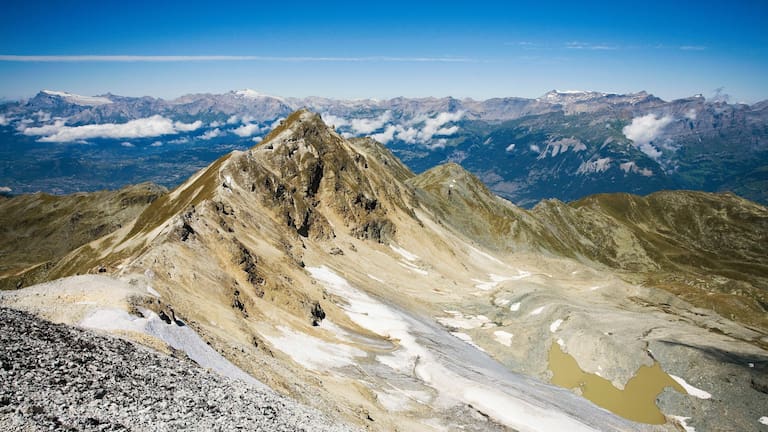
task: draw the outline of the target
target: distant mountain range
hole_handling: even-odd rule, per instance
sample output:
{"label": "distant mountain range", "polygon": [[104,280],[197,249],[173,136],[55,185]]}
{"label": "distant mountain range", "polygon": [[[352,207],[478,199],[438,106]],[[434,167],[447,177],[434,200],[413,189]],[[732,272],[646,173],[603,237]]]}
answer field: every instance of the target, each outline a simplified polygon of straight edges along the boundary
{"label": "distant mountain range", "polygon": [[482,101],[450,98],[338,100],[323,98],[281,98],[243,89],[222,94],[191,94],[172,100],[105,95],[88,96],[45,90],[30,99],[0,105],[0,187],[15,193],[41,190],[58,193],[111,188],[148,180],[171,187],[229,150],[249,148],[295,109],[304,107],[319,113],[345,137],[370,136],[386,145],[413,170],[419,173],[444,162],[457,162],[483,180],[493,192],[528,208],[543,199],[554,198],[570,201],[599,192],[649,193],[665,189],[690,189],[708,191],[730,191],[757,202],[768,203],[768,100],[750,105],[707,100],[699,95],[668,102],[645,92],[629,94],[552,90],[539,98],[495,98]]}

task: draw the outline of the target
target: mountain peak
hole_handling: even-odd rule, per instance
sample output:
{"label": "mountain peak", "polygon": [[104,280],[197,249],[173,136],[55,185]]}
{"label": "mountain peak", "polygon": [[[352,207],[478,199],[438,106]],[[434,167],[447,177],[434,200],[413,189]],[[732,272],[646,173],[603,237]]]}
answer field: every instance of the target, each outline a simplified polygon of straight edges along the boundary
{"label": "mountain peak", "polygon": [[260,99],[267,98],[276,99],[282,101],[283,99],[279,97],[262,93],[256,90],[248,88],[237,90],[232,92],[233,95],[246,99]]}
{"label": "mountain peak", "polygon": [[57,91],[44,89],[38,93],[38,96],[44,96],[60,98],[72,104],[84,106],[97,106],[114,103],[113,101],[107,97],[91,96],[85,96],[61,91]]}

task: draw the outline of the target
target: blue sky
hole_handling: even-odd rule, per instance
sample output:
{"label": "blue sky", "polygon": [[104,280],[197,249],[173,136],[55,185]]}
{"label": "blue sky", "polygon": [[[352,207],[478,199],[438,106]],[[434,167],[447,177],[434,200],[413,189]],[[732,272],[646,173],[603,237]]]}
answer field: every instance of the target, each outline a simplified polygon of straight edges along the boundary
{"label": "blue sky", "polygon": [[667,99],[702,93],[709,97],[720,87],[736,101],[754,102],[768,97],[768,1],[627,2],[613,1],[463,2],[460,6],[444,2],[284,2],[200,2],[48,0],[3,1],[0,17],[0,98],[30,97],[43,88],[93,95],[109,92],[123,95],[173,97],[192,92],[220,92],[247,87],[282,96],[324,96],[346,98],[413,96],[446,96],[484,98],[504,96],[537,97],[551,89],[586,89],[620,93],[646,90]]}

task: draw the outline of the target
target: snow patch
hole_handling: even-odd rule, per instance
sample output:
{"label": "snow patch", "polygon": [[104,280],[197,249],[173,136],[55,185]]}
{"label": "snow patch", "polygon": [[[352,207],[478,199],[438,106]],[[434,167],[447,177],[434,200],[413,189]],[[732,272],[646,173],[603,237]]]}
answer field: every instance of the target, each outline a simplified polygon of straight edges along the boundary
{"label": "snow patch", "polygon": [[366,275],[371,279],[383,284],[385,281],[373,275],[369,274]]}
{"label": "snow patch", "polygon": [[478,289],[486,291],[494,289],[498,284],[505,281],[518,280],[525,278],[531,275],[531,273],[523,270],[518,270],[518,275],[514,276],[505,276],[493,274],[489,274],[490,281],[488,282],[476,279],[471,279],[475,282],[479,282],[474,286]]}
{"label": "snow patch", "polygon": [[516,303],[511,304],[509,309],[514,312],[519,311],[521,304],[521,302],[516,302]]}
{"label": "snow patch", "polygon": [[477,349],[483,352],[487,352],[486,351],[476,344],[471,337],[471,336],[465,333],[459,332],[451,332],[452,335],[457,338],[463,341]]}
{"label": "snow patch", "polygon": [[528,314],[532,316],[537,315],[539,315],[544,310],[546,306],[542,306],[535,309],[531,312]]}
{"label": "snow patch", "polygon": [[419,259],[420,258],[416,255],[408,251],[393,244],[389,244],[390,248],[394,251],[400,255],[405,259],[409,261],[415,261]]}
{"label": "snow patch", "polygon": [[58,91],[44,90],[41,92],[49,95],[56,96],[60,97],[71,103],[76,105],[87,106],[97,106],[101,105],[110,104],[114,102],[106,97],[85,96]]}
{"label": "snow patch", "polygon": [[511,428],[523,431],[556,430],[581,431],[590,431],[594,430],[566,414],[554,410],[541,407],[492,387],[474,381],[457,374],[441,364],[439,359],[427,348],[420,344],[413,334],[405,317],[395,310],[354,288],[344,279],[325,266],[307,268],[312,277],[323,283],[330,292],[346,299],[346,304],[340,305],[353,322],[383,337],[399,341],[399,348],[390,354],[376,356],[380,362],[401,373],[411,374],[436,390],[443,395],[471,405],[498,421]]}
{"label": "snow patch", "polygon": [[471,253],[471,256],[475,255],[484,258],[493,262],[501,265],[505,266],[507,265],[498,259],[490,255],[489,254],[479,250],[474,247],[468,245],[469,248]]}
{"label": "snow patch", "polygon": [[513,334],[502,330],[498,330],[493,333],[495,340],[499,343],[508,347],[511,347],[512,342]]}
{"label": "snow patch", "polygon": [[550,330],[550,332],[555,333],[563,322],[563,319],[558,319],[551,323],[551,324],[549,328]]}
{"label": "snow patch", "polygon": [[469,315],[466,316],[460,312],[456,311],[443,311],[452,316],[450,317],[440,317],[435,319],[444,326],[459,329],[473,329],[483,327],[496,326],[486,316],[480,315],[475,316]]}
{"label": "snow patch", "polygon": [[766,425],[768,425],[768,416],[763,416],[757,421],[760,423]]}
{"label": "snow patch", "polygon": [[405,261],[399,261],[398,264],[405,268],[422,275],[427,276],[429,273],[425,270],[422,269],[409,262]]}
{"label": "snow patch", "polygon": [[705,391],[695,387],[686,382],[683,378],[670,374],[669,376],[681,385],[685,390],[689,394],[700,399],[709,399],[713,396],[711,394]]}
{"label": "snow patch", "polygon": [[344,344],[336,344],[292,329],[284,326],[277,326],[282,335],[278,336],[263,334],[264,338],[268,340],[274,347],[290,356],[294,361],[311,370],[325,370],[330,368],[347,366],[356,364],[355,357],[363,357],[367,355],[364,351]]}
{"label": "snow patch", "polygon": [[224,376],[241,380],[265,388],[265,385],[243,371],[223,357],[198,336],[196,332],[186,325],[168,324],[161,319],[153,311],[145,309],[140,310],[144,318],[132,315],[121,309],[97,309],[78,324],[82,327],[110,331],[131,331],[146,334],[161,340],[175,349],[184,351],[188,357],[204,368],[209,368]]}

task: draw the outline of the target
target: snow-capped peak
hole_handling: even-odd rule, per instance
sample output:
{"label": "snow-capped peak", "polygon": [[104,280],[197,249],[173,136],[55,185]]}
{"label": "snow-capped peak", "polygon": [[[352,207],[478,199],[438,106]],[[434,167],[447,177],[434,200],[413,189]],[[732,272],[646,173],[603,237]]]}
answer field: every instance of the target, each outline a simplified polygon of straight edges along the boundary
{"label": "snow-capped peak", "polygon": [[270,95],[264,94],[252,89],[247,88],[235,91],[234,92],[235,95],[246,98],[254,98],[252,99],[261,98],[277,98]]}
{"label": "snow-capped peak", "polygon": [[73,104],[85,106],[95,106],[109,104],[113,103],[113,101],[106,97],[94,96],[85,96],[58,91],[46,90],[42,90],[42,93],[53,96],[60,97]]}
{"label": "snow-capped peak", "polygon": [[252,89],[247,88],[245,89],[237,90],[232,92],[235,96],[246,99],[273,99],[281,101],[285,101],[281,97],[265,94]]}
{"label": "snow-capped peak", "polygon": [[265,96],[267,96],[257,91],[252,89],[246,88],[247,89],[238,90],[234,92],[236,95],[244,97],[252,98],[256,98]]}

